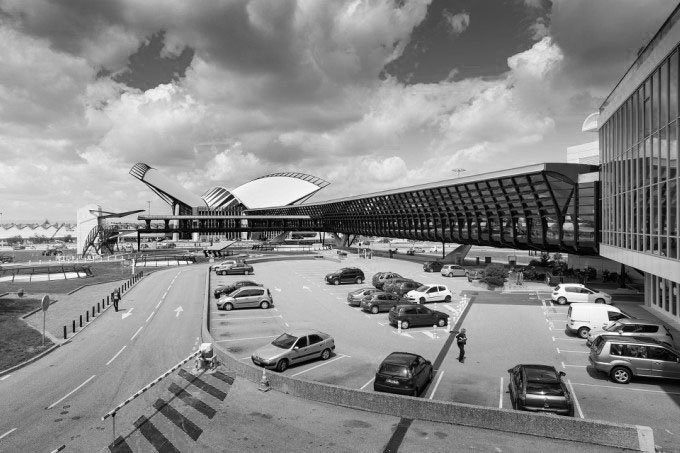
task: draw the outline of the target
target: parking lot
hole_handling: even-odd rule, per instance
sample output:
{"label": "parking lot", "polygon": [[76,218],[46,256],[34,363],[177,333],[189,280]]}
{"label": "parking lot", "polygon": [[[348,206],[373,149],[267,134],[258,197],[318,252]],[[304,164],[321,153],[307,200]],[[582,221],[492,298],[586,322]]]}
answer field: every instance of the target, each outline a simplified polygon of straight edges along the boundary
{"label": "parking lot", "polygon": [[[302,328],[316,329],[334,336],[336,347],[334,355],[327,361],[312,361],[289,368],[284,374],[299,378],[370,391],[376,369],[383,358],[393,351],[405,351],[419,354],[435,363],[435,377],[421,397],[492,407],[511,408],[508,391],[508,369],[519,363],[549,364],[567,373],[566,379],[577,402],[576,416],[622,423],[648,425],[654,429],[656,442],[668,451],[676,451],[680,441],[677,421],[680,417],[680,382],[637,379],[627,385],[615,384],[606,376],[588,368],[588,350],[585,341],[564,331],[568,306],[552,305],[549,292],[503,294],[484,291],[463,277],[446,278],[436,273],[425,273],[417,263],[378,258],[369,260],[351,256],[341,264],[327,260],[255,263],[255,275],[247,278],[260,282],[271,290],[275,306],[267,310],[251,309],[219,311],[213,302],[211,312],[211,331],[216,341],[236,357],[249,363],[251,353],[286,331]],[[360,287],[370,287],[372,274],[379,271],[393,271],[425,283],[442,283],[447,285],[454,295],[452,303],[427,304],[431,308],[451,314],[464,294],[473,300],[461,324],[467,329],[466,361],[462,364],[457,361],[458,350],[454,343],[449,350],[443,349],[449,336],[448,328],[411,328],[400,332],[387,321],[387,313],[369,314],[347,304],[347,292]],[[367,278],[364,284],[327,285],[324,275],[345,266],[361,267]],[[239,276],[216,276],[211,276],[211,291],[217,285],[243,279]],[[613,302],[625,311],[638,302],[620,302]]]}

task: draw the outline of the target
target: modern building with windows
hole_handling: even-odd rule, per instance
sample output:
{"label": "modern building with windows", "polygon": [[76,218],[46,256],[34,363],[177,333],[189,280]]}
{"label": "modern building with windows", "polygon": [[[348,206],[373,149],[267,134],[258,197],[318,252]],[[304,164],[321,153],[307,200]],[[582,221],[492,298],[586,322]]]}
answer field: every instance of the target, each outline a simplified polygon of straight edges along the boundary
{"label": "modern building with windows", "polygon": [[598,119],[601,167],[602,214],[600,255],[644,272],[646,304],[676,320],[680,319],[680,251],[678,181],[678,148],[680,64],[680,5],[673,12],[626,72],[601,106]]}

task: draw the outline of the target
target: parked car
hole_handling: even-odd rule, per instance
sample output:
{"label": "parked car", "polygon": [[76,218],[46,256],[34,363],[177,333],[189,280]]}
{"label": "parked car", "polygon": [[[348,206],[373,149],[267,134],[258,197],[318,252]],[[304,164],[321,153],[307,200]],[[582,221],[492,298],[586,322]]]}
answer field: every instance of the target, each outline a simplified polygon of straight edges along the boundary
{"label": "parked car", "polygon": [[393,293],[379,292],[367,296],[362,300],[360,306],[362,310],[374,314],[381,312],[387,312],[394,306],[404,303],[402,298]]}
{"label": "parked car", "polygon": [[452,277],[457,276],[468,276],[468,271],[460,265],[454,264],[446,264],[441,268],[440,272],[442,276]]}
{"label": "parked car", "polygon": [[255,365],[276,370],[280,372],[284,371],[291,365],[318,358],[322,360],[326,360],[331,357],[332,352],[335,348],[334,338],[329,335],[319,331],[306,329],[308,330],[299,330],[282,334],[271,343],[258,349],[252,354],[251,359]]}
{"label": "parked car", "polygon": [[1,256],[0,257],[0,263],[12,263],[14,260],[15,259],[11,256],[3,255]]}
{"label": "parked car", "polygon": [[450,302],[452,298],[452,294],[446,285],[428,284],[406,293],[406,298],[413,301],[423,304],[425,303],[442,301],[443,302]]}
{"label": "parked car", "polygon": [[[403,277],[395,277],[397,278],[392,278],[384,281],[382,285],[382,290],[386,292],[394,292],[398,286],[402,283],[409,281],[413,281],[412,279]],[[423,284],[416,286],[417,288]]]}
{"label": "parked car", "polygon": [[674,340],[672,335],[667,326],[657,321],[627,318],[623,318],[609,324],[609,325],[603,328],[591,328],[586,342],[587,346],[591,346],[597,336],[605,334],[608,335],[637,336],[654,338],[674,345]]}
{"label": "parked car", "polygon": [[467,273],[468,282],[471,282],[475,280],[481,280],[484,276],[484,274],[482,270],[468,270]]}
{"label": "parked car", "polygon": [[377,292],[382,291],[376,288],[372,287],[370,288],[362,288],[349,292],[347,296],[347,301],[349,305],[354,306],[360,306],[361,302],[365,296],[368,296]]}
{"label": "parked car", "polygon": [[390,325],[400,326],[403,330],[413,326],[434,326],[443,327],[447,325],[448,321],[448,315],[442,312],[433,310],[427,307],[420,305],[410,305],[402,304],[391,308],[388,317]]}
{"label": "parked car", "polygon": [[659,341],[653,338],[633,336],[601,335],[595,339],[590,349],[589,362],[597,371],[605,373],[616,383],[627,384],[634,377],[640,377],[670,379],[680,379],[680,350],[674,348],[667,343]]}
{"label": "parked car", "polygon": [[383,285],[385,281],[389,279],[403,277],[399,274],[394,272],[379,272],[373,275],[372,282],[373,286],[379,289],[383,289]]}
{"label": "parked car", "polygon": [[213,270],[217,272],[223,268],[229,267],[235,264],[240,261],[234,260],[225,260],[218,263],[210,266],[210,270]]}
{"label": "parked car", "polygon": [[373,385],[374,391],[404,394],[417,397],[428,384],[432,381],[434,373],[432,363],[421,356],[416,354],[404,352],[393,352],[385,358],[377,369]]}
{"label": "parked car", "polygon": [[273,306],[273,298],[269,289],[259,286],[242,286],[227,296],[221,297],[217,302],[218,309],[229,311],[236,308],[258,308],[267,309]]}
{"label": "parked car", "polygon": [[597,303],[612,304],[612,297],[608,294],[585,286],[585,285],[574,283],[563,283],[556,286],[553,291],[551,299],[561,305],[568,303]]}
{"label": "parked car", "polygon": [[363,271],[361,269],[352,267],[343,268],[335,272],[327,274],[325,277],[326,282],[330,284],[338,285],[341,283],[354,283],[359,284],[363,283],[365,279]]}
{"label": "parked car", "polygon": [[439,261],[427,261],[423,263],[423,270],[426,272],[440,272],[441,268],[443,267],[443,263]]}
{"label": "parked car", "polygon": [[532,364],[520,364],[507,371],[510,375],[509,388],[511,401],[513,409],[573,416],[574,412],[574,403],[570,392],[562,377],[566,375],[563,371],[558,372],[553,366]]}
{"label": "parked car", "polygon": [[219,298],[222,296],[227,295],[231,293],[237,289],[243,286],[263,286],[262,284],[252,281],[246,280],[242,280],[226,285],[221,285],[217,286],[214,290],[214,297]]}
{"label": "parked car", "polygon": [[250,275],[254,273],[254,267],[244,262],[239,263],[233,264],[229,266],[220,267],[215,271],[219,275],[232,275],[237,274]]}
{"label": "parked car", "polygon": [[419,288],[423,284],[417,281],[409,280],[411,281],[406,281],[399,283],[393,291],[396,294],[402,297],[410,291]]}
{"label": "parked car", "polygon": [[602,328],[606,327],[615,321],[625,318],[631,318],[627,314],[623,313],[619,308],[607,305],[590,303],[584,304],[570,305],[567,314],[567,318],[566,329],[572,333],[577,333],[581,338],[587,339],[591,329]]}

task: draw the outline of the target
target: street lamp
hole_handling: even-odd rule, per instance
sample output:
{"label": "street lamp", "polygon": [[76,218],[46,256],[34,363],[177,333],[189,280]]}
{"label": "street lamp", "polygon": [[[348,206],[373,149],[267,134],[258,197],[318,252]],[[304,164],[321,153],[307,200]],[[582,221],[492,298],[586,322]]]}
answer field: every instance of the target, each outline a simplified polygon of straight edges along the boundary
{"label": "street lamp", "polygon": [[451,170],[452,172],[456,172],[457,174],[456,178],[457,178],[461,175],[459,174],[466,171],[466,169],[460,168],[456,168]]}

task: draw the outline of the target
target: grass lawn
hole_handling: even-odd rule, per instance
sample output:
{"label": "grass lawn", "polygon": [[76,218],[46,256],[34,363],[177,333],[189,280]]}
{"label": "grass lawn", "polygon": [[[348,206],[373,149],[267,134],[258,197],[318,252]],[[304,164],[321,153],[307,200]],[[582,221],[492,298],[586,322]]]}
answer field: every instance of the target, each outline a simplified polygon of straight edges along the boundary
{"label": "grass lawn", "polygon": [[0,301],[0,371],[18,364],[40,353],[54,344],[47,337],[45,340],[45,347],[42,346],[42,334],[31,327],[19,318],[23,315],[35,309],[40,307],[41,298],[23,297],[2,297]]}

